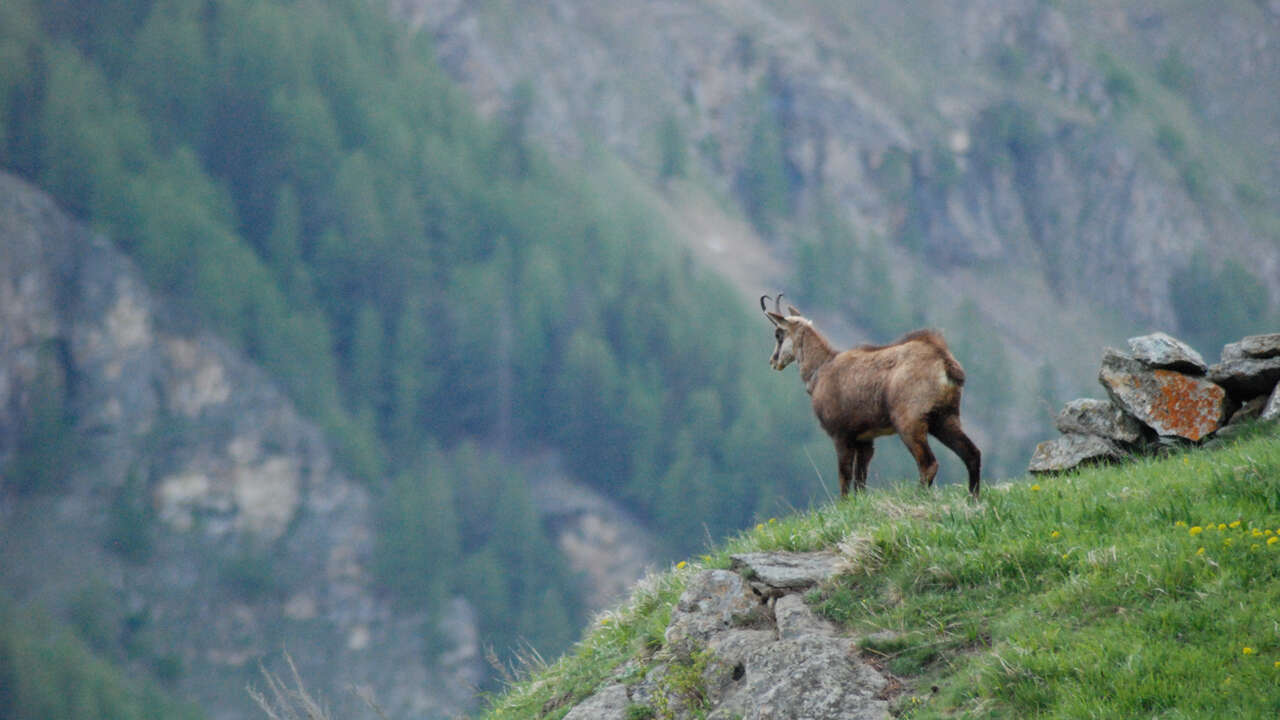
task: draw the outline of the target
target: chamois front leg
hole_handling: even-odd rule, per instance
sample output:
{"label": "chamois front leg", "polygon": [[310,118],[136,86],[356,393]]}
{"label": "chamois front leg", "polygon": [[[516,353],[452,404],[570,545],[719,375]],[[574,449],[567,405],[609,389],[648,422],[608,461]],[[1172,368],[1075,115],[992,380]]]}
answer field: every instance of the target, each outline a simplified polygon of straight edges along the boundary
{"label": "chamois front leg", "polygon": [[856,446],[842,438],[833,438],[837,455],[840,484],[840,493],[842,498],[847,496],[853,476],[853,469],[854,461],[857,456]]}
{"label": "chamois front leg", "polygon": [[854,488],[857,493],[865,490],[868,473],[868,468],[874,452],[874,446],[872,441],[866,440],[855,444]]}

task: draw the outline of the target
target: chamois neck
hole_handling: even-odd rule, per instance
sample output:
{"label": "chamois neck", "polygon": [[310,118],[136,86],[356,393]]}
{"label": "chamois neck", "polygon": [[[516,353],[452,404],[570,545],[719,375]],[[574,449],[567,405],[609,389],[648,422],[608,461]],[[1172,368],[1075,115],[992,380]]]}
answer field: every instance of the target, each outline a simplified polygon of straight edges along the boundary
{"label": "chamois neck", "polygon": [[818,371],[837,354],[827,340],[811,323],[807,323],[799,336],[796,351],[796,358],[804,384],[808,393],[812,395],[817,379]]}

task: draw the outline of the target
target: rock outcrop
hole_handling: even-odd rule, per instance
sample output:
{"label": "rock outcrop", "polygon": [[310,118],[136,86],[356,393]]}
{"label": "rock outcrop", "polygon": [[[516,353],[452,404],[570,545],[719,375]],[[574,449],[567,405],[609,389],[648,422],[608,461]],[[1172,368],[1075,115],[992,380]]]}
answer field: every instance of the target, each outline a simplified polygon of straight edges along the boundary
{"label": "rock outcrop", "polygon": [[[795,718],[821,718],[825,720],[876,720],[889,717],[885,693],[889,682],[877,669],[860,659],[857,644],[807,607],[799,591],[820,584],[848,566],[838,553],[760,553],[732,556],[734,570],[706,570],[693,574],[672,612],[659,662],[639,680],[610,680],[566,715],[566,720],[625,720],[636,715],[637,707],[663,708],[667,716],[678,718],[706,717],[710,720],[789,720]],[[690,692],[689,683],[697,685],[696,692]]]}
{"label": "rock outcrop", "polygon": [[[0,175],[0,581],[22,601],[38,602],[56,613],[74,596],[109,637],[127,637],[137,671],[163,666],[167,683],[223,720],[260,717],[243,690],[261,659],[270,665],[286,645],[311,688],[367,687],[392,717],[453,716],[467,709],[484,674],[475,613],[461,597],[436,612],[399,610],[375,590],[370,568],[376,522],[368,492],[337,469],[321,431],[302,417],[268,376],[219,339],[178,316],[149,291],[137,269],[107,241],[61,213],[50,198],[14,177]],[[69,438],[61,473],[35,479],[28,472],[58,458],[30,458],[32,429],[47,412],[54,396],[57,431]],[[436,633],[445,639],[443,657],[432,658],[423,638]]]}
{"label": "rock outcrop", "polygon": [[1068,402],[1055,422],[1063,436],[1038,444],[1028,467],[1031,473],[1062,472],[1086,463],[1109,462],[1171,443],[1196,443],[1231,430],[1244,421],[1280,419],[1280,334],[1251,336],[1223,347],[1221,362],[1207,367],[1200,355],[1184,343],[1162,332],[1129,339],[1131,356],[1110,348],[1105,350],[1098,379],[1111,400],[1081,399]]}

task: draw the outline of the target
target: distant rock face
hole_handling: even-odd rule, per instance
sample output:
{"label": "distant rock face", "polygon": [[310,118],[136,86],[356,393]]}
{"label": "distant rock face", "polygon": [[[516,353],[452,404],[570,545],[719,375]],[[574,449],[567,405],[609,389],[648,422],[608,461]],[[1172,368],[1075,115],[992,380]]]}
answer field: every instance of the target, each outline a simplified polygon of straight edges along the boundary
{"label": "distant rock face", "polygon": [[[431,36],[441,63],[489,117],[502,114],[525,81],[532,83],[528,131],[558,154],[574,157],[597,145],[610,149],[648,180],[660,175],[659,128],[674,122],[690,159],[728,197],[741,192],[759,154],[754,143],[763,119],[773,120],[797,208],[812,208],[829,198],[858,230],[893,237],[907,230],[933,263],[946,267],[1000,259],[1039,267],[1058,289],[1166,327],[1177,321],[1170,298],[1170,279],[1200,249],[1228,248],[1262,278],[1280,277],[1280,251],[1228,208],[1211,210],[1150,160],[1142,145],[1112,129],[1120,107],[1092,50],[1122,38],[1160,55],[1173,46],[1206,77],[1236,77],[1237,83],[1205,83],[1202,111],[1232,122],[1247,117],[1271,134],[1275,103],[1236,88],[1274,87],[1277,73],[1266,26],[1251,27],[1240,10],[1224,10],[1209,33],[1186,13],[1119,7],[1099,15],[1088,8],[1023,0],[902,7],[899,0],[880,0],[832,9],[821,3],[776,4],[763,1],[615,3],[561,0],[522,12],[519,34],[498,6],[454,0],[388,0],[395,14]],[[1072,110],[1059,113],[1009,87],[1004,58],[1016,57],[1017,72]],[[893,52],[891,38],[909,35],[922,50],[914,61]],[[888,76],[919,80],[923,93],[900,93]],[[1141,12],[1142,30],[1128,26]]]}
{"label": "distant rock face", "polygon": [[[172,315],[124,255],[58,210],[50,198],[12,176],[0,173],[0,496],[0,578],[6,587],[42,601],[91,587],[107,618],[129,615],[154,651],[183,668],[175,688],[219,720],[259,718],[243,689],[259,658],[271,665],[283,646],[291,652],[310,687],[337,690],[353,684],[368,687],[393,717],[461,713],[484,676],[474,612],[461,598],[439,610],[440,634],[449,639],[440,661],[430,659],[422,640],[430,613],[397,611],[374,587],[370,567],[376,529],[369,493],[337,470],[322,432],[303,418],[269,377],[217,338]],[[31,390],[42,372],[62,379],[75,455],[63,486],[27,496],[12,490],[8,470],[20,448],[15,444],[37,401]],[[114,509],[123,499],[140,508],[122,541]],[[145,550],[119,551],[128,538],[148,538]]]}
{"label": "distant rock face", "polygon": [[[828,579],[847,566],[835,553],[760,552],[732,557],[738,572],[708,569],[692,576],[673,610],[666,636],[667,644],[658,654],[671,659],[659,663],[640,680],[608,680],[594,694],[569,711],[565,720],[627,720],[639,713],[637,706],[664,707],[671,717],[681,720],[702,717],[712,720],[790,720],[800,718],[828,720],[881,720],[889,717],[888,704],[883,696],[889,682],[873,667],[860,659],[857,645],[807,606],[797,591]],[[691,699],[668,680],[677,669],[692,667],[697,661],[700,674],[696,699]]]}
{"label": "distant rock face", "polygon": [[1182,437],[1195,443],[1215,431],[1226,417],[1226,392],[1215,383],[1170,370],[1152,367],[1109,348],[1104,355],[1099,380],[1116,405],[1154,430],[1158,435]]}

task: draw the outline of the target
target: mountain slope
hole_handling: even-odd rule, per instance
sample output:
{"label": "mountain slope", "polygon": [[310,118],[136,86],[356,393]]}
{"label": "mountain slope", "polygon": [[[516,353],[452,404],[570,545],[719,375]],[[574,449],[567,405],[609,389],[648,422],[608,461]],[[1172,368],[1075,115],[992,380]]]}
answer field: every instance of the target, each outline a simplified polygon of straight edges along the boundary
{"label": "mountain slope", "polygon": [[[776,550],[838,552],[849,569],[805,596],[808,603],[855,638],[864,657],[900,683],[887,696],[896,715],[918,718],[975,714],[1000,717],[1272,716],[1280,709],[1280,641],[1267,600],[1280,588],[1280,445],[1274,423],[1216,450],[1178,453],[1167,458],[993,487],[979,506],[967,502],[959,487],[928,495],[907,487],[884,490],[758,526],[705,556],[648,579],[618,610],[600,615],[573,651],[497,697],[484,718],[559,718],[606,684],[643,687],[656,671],[682,680],[657,682],[686,703],[673,717],[702,717],[716,710],[707,691],[720,681],[715,653],[686,668],[663,636],[674,604],[687,582],[707,568],[727,568],[730,554]],[[666,717],[673,706],[655,695],[614,706],[630,717]]]}
{"label": "mountain slope", "polygon": [[[677,236],[752,297],[783,289],[844,342],[887,341],[918,324],[940,325],[971,351],[960,358],[976,377],[967,401],[994,474],[1003,476],[1024,468],[1029,437],[1045,426],[1060,396],[1083,393],[1094,384],[1091,360],[1076,353],[1160,327],[1212,349],[1238,334],[1272,330],[1280,303],[1279,108],[1266,88],[1280,87],[1280,13],[1265,4],[1237,1],[1211,11],[1194,2],[1110,3],[999,0],[984,3],[890,2],[593,3],[565,0],[518,12],[512,4],[394,1],[392,11],[434,38],[441,63],[490,116],[521,106],[531,133],[571,163],[611,153],[666,198]],[[1041,402],[1015,405],[1000,390],[1011,384]],[[740,262],[765,247],[772,261]]]}
{"label": "mountain slope", "polygon": [[[73,628],[101,666],[115,664],[134,677],[155,679],[214,718],[248,717],[252,710],[242,688],[284,645],[303,657],[302,671],[327,683],[368,685],[395,714],[457,713],[471,703],[469,688],[483,678],[475,608],[462,598],[447,596],[438,606],[398,607],[372,572],[381,517],[371,492],[335,467],[329,443],[267,374],[149,290],[136,267],[106,240],[65,215],[47,194],[0,172],[0,538],[0,607],[14,603],[39,617],[38,608]],[[77,658],[73,639],[52,645],[62,657]],[[51,661],[49,674],[64,677],[66,669]]]}

